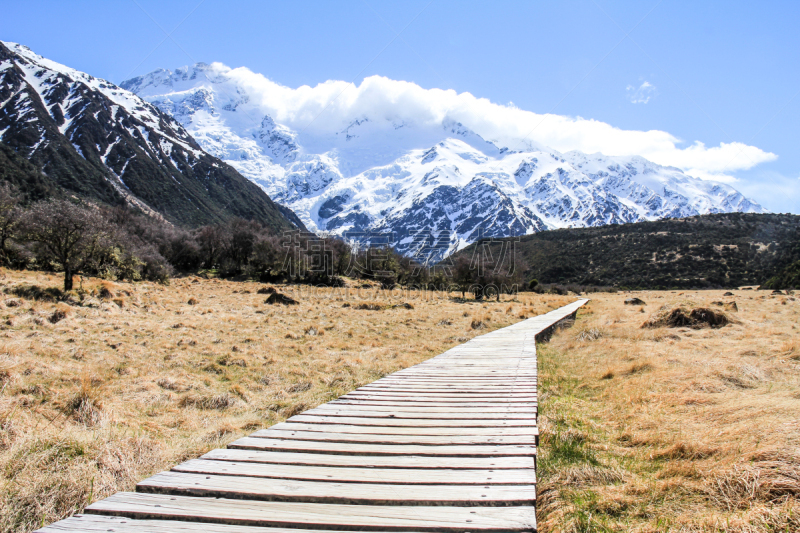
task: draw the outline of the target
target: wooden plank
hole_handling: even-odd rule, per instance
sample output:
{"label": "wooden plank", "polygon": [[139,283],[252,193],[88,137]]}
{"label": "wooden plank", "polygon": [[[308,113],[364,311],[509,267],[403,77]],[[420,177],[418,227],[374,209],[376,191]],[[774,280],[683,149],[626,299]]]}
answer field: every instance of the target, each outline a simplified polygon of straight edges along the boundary
{"label": "wooden plank", "polygon": [[204,497],[228,498],[249,500],[362,505],[435,506],[439,505],[456,506],[491,506],[530,505],[535,502],[535,485],[415,485],[411,488],[389,484],[324,482],[236,476],[196,474],[170,471],[159,473],[137,484],[137,492]]}
{"label": "wooden plank", "polygon": [[506,379],[502,385],[491,386],[477,385],[459,381],[455,379],[448,378],[439,382],[400,382],[382,381],[380,380],[358,388],[350,392],[368,392],[376,389],[399,390],[406,389],[419,390],[430,389],[431,392],[439,392],[444,393],[456,391],[463,393],[479,395],[508,393],[524,391],[526,389],[532,391],[536,389],[537,382],[517,381],[510,379]]}
{"label": "wooden plank", "polygon": [[[468,387],[418,386],[385,386],[365,388],[361,388],[356,391],[361,394],[381,393],[390,394],[401,393],[411,395],[419,395],[421,396],[433,394],[448,395],[453,397],[464,398],[475,397],[480,395],[484,397],[515,397],[513,395],[522,396],[535,394],[536,387],[528,385],[518,386],[509,385],[506,389],[497,389],[491,390],[487,389],[475,390]],[[509,396],[501,396],[505,394]]]}
{"label": "wooden plank", "polygon": [[401,391],[389,391],[374,391],[370,392],[362,391],[354,391],[340,397],[340,399],[387,399],[400,398],[410,401],[419,401],[426,402],[433,401],[472,400],[478,402],[484,402],[503,401],[516,402],[537,401],[538,395],[534,392],[523,392],[515,393],[511,392],[503,393],[500,392],[488,394],[457,394],[445,392],[431,392],[405,393]]}
{"label": "wooden plank", "polygon": [[[331,402],[319,406],[310,411],[320,412],[355,413],[367,412],[388,413],[424,413],[426,419],[438,415],[445,419],[451,415],[460,415],[483,414],[488,412],[488,408],[481,406],[458,406],[448,407],[422,406],[412,405],[401,402],[396,405],[363,405],[359,403],[349,404],[335,403]],[[536,405],[516,406],[512,404],[493,408],[494,414],[501,411],[504,415],[513,414],[527,414],[536,412]]]}
{"label": "wooden plank", "polygon": [[[310,415],[372,418],[386,419],[384,418],[447,420],[478,420],[482,419],[491,420],[499,418],[498,413],[493,413],[489,411],[471,410],[467,412],[441,412],[427,413],[423,411],[393,410],[375,410],[345,409],[323,409],[317,408],[305,412]],[[536,420],[536,409],[530,409],[524,412],[512,413],[502,413],[502,420]]]}
{"label": "wooden plank", "polygon": [[466,379],[460,376],[443,374],[436,378],[426,378],[420,377],[412,379],[400,379],[392,377],[383,378],[379,380],[363,386],[365,387],[386,386],[446,386],[468,388],[487,389],[491,390],[502,389],[511,385],[522,386],[526,385],[534,387],[537,383],[537,379],[532,376],[525,376],[524,378],[517,376],[504,376],[500,379],[496,381],[490,381],[486,380],[478,382]]}
{"label": "wooden plank", "polygon": [[475,408],[452,408],[444,409],[430,408],[433,412],[428,412],[422,409],[402,408],[383,408],[375,406],[366,406],[360,407],[355,405],[338,407],[334,406],[320,406],[305,413],[327,416],[332,416],[386,418],[422,418],[443,420],[450,419],[493,419],[502,418],[507,420],[520,419],[536,419],[536,408],[529,408],[515,410],[509,407],[500,412],[496,410],[492,411]]}
{"label": "wooden plank", "polygon": [[[105,533],[109,532],[124,533],[208,533],[212,531],[216,533],[319,533],[320,529],[299,529],[283,527],[272,528],[223,524],[215,523],[212,527],[208,523],[198,522],[189,522],[177,520],[142,520],[116,516],[92,515],[83,515],[79,514],[40,529],[34,533]],[[338,533],[347,533],[342,530]]]}
{"label": "wooden plank", "polygon": [[269,428],[288,431],[323,432],[391,435],[470,435],[474,436],[487,435],[498,435],[502,436],[519,435],[538,435],[538,427],[448,427],[384,426],[365,426],[345,424],[328,424],[322,423],[316,424],[287,422],[283,422],[274,425]]}
{"label": "wooden plank", "polygon": [[[422,364],[395,372],[393,376],[435,375],[444,372],[454,375],[458,375],[463,374],[464,377],[473,379],[478,378],[486,379],[490,378],[507,377],[536,375],[537,371],[535,365],[521,364],[517,363],[505,366],[496,364],[488,365],[459,365],[447,359],[438,360],[432,359],[430,364]],[[492,358],[491,354],[486,354],[487,359]]]}
{"label": "wooden plank", "polygon": [[[402,394],[405,396],[419,396],[427,398],[474,398],[479,399],[506,398],[510,399],[531,397],[532,398],[537,398],[536,385],[520,385],[509,383],[505,390],[479,391],[467,390],[461,391],[443,390],[437,386],[425,386],[428,390],[416,391],[412,394]],[[363,388],[356,389],[341,397],[366,396],[390,396],[402,392],[403,386],[382,385],[381,387]]]}
{"label": "wooden plank", "polygon": [[456,445],[535,445],[535,435],[502,436],[494,435],[437,435],[433,436],[415,435],[381,434],[363,434],[292,430],[286,431],[270,428],[255,432],[249,437],[258,438],[305,440],[323,442],[383,444],[406,444],[433,446]]}
{"label": "wooden plank", "polygon": [[378,387],[424,386],[428,387],[443,386],[466,388],[487,389],[491,391],[498,389],[504,389],[511,385],[518,386],[528,386],[535,387],[538,380],[528,376],[523,379],[517,379],[513,377],[504,377],[495,381],[490,381],[486,380],[478,382],[456,376],[444,376],[437,378],[417,378],[399,379],[392,377],[383,378],[362,387]]}
{"label": "wooden plank", "polygon": [[507,507],[461,507],[441,506],[425,507],[423,516],[419,507],[411,509],[405,506],[312,504],[292,502],[266,502],[122,492],[93,504],[85,510],[85,514],[101,514],[156,519],[172,519],[264,527],[281,527],[338,530],[456,533],[484,532],[488,533],[531,532],[536,531],[535,508],[530,505]]}
{"label": "wooden plank", "polygon": [[536,390],[536,386],[524,384],[520,385],[509,384],[504,388],[498,388],[490,389],[482,388],[478,389],[460,385],[400,385],[394,386],[385,384],[381,384],[373,387],[363,387],[356,390],[362,393],[382,392],[389,393],[403,392],[422,395],[429,394],[447,394],[456,396],[485,395],[497,395],[506,393],[513,394],[530,394]]}
{"label": "wooden plank", "polygon": [[409,376],[426,377],[436,377],[442,375],[448,375],[462,377],[469,379],[482,378],[492,378],[537,377],[537,370],[533,367],[523,367],[519,365],[514,365],[507,367],[499,367],[496,365],[485,365],[488,367],[458,366],[449,363],[449,361],[444,360],[434,365],[428,365],[420,368],[412,367],[411,369],[399,371],[391,375],[395,377]]}
{"label": "wooden plank", "polygon": [[229,448],[266,450],[294,452],[340,454],[349,455],[399,455],[479,457],[486,456],[496,457],[503,456],[527,456],[536,454],[536,446],[512,445],[456,445],[446,446],[365,444],[357,443],[339,443],[261,438],[255,437],[244,437],[229,444]]}
{"label": "wooden plank", "polygon": [[470,427],[537,427],[537,419],[478,419],[474,418],[464,419],[438,419],[375,417],[354,416],[350,417],[338,416],[329,416],[305,412],[286,419],[290,422],[313,423],[327,423],[369,426],[394,427],[457,427],[461,428]]}
{"label": "wooden plank", "polygon": [[479,457],[417,456],[413,455],[397,456],[369,456],[316,453],[292,453],[232,448],[230,449],[216,449],[202,456],[203,459],[258,463],[307,466],[356,467],[419,469],[458,469],[489,470],[534,468],[535,461],[533,456]]}
{"label": "wooden plank", "polygon": [[472,386],[489,387],[504,386],[508,381],[527,382],[535,382],[539,376],[536,373],[524,371],[505,373],[501,375],[493,376],[493,379],[476,379],[472,376],[466,373],[449,368],[450,369],[431,369],[423,371],[421,369],[413,374],[391,374],[375,382],[378,383],[392,382],[399,383],[424,383],[449,382],[446,380],[459,380]]}
{"label": "wooden plank", "polygon": [[176,466],[171,471],[187,473],[306,481],[349,483],[416,485],[532,485],[536,483],[534,469],[483,470],[447,469],[429,469],[425,470],[397,468],[393,469],[370,468],[312,467],[304,467],[292,465],[271,465],[248,462],[221,461],[204,459],[193,459]]}
{"label": "wooden plank", "polygon": [[434,396],[399,392],[387,394],[373,394],[345,395],[340,397],[337,401],[385,402],[393,402],[402,401],[412,405],[419,404],[436,403],[439,405],[448,405],[454,403],[467,403],[484,405],[485,404],[536,404],[538,398],[534,395],[520,396],[504,398],[500,396],[481,397],[469,396],[460,397],[451,395]]}
{"label": "wooden plank", "polygon": [[383,399],[341,398],[327,403],[329,406],[343,406],[353,405],[362,406],[399,407],[405,409],[406,407],[417,408],[433,407],[436,408],[455,407],[453,408],[472,407],[486,410],[497,409],[505,411],[509,409],[516,409],[522,412],[526,408],[537,408],[537,401],[517,402],[494,401],[477,402],[467,399],[460,401],[450,401],[442,400],[409,402],[405,399]]}
{"label": "wooden plank", "polygon": [[438,383],[447,384],[453,382],[450,380],[457,380],[470,386],[485,387],[491,388],[495,387],[508,385],[509,382],[526,383],[524,382],[535,383],[538,377],[536,374],[530,373],[506,375],[498,376],[494,379],[488,379],[476,380],[467,375],[463,375],[451,371],[449,372],[435,372],[413,375],[399,375],[391,374],[372,383],[372,384],[381,383],[410,384],[414,383],[419,384],[434,384]]}

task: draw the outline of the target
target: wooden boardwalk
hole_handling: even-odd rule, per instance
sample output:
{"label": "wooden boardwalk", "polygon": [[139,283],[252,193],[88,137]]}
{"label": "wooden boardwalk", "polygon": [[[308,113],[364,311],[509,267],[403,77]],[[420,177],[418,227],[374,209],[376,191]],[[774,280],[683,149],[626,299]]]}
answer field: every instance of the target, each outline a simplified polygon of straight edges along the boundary
{"label": "wooden boardwalk", "polygon": [[334,400],[246,437],[142,481],[133,493],[122,492],[88,506],[83,513],[43,528],[40,532],[147,532],[308,533],[322,530],[473,533],[532,532],[536,530],[537,371],[535,341],[548,335],[556,323],[572,316],[588,300],[580,300],[559,309],[475,338],[427,361],[392,374]]}

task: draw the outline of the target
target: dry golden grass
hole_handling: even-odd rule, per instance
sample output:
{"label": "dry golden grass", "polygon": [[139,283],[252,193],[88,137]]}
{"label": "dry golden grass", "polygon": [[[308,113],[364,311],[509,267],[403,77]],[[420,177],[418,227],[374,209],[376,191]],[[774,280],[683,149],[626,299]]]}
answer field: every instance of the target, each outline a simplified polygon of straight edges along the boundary
{"label": "dry golden grass", "polygon": [[[13,290],[19,286],[60,287],[60,276],[0,270],[0,369],[0,531],[28,531],[81,510],[91,502],[121,490],[132,490],[136,482],[158,471],[325,402],[394,371],[416,364],[472,337],[564,305],[575,298],[526,294],[499,302],[451,301],[443,294],[388,294],[375,288],[315,289],[312,295],[305,286],[276,286],[278,291],[300,302],[291,306],[265,304],[264,284],[190,278],[174,279],[169,287],[146,283],[128,284],[84,280],[82,287],[87,293],[81,302],[55,303],[39,290]],[[372,303],[377,310],[355,309],[359,303]]]}
{"label": "dry golden grass", "polygon": [[[541,398],[540,423],[542,431],[540,451],[539,524],[543,532],[635,531],[640,532],[800,532],[800,345],[797,328],[800,300],[758,291],[735,291],[735,296],[722,297],[723,291],[687,291],[683,292],[635,292],[646,303],[643,314],[638,306],[622,305],[627,294],[593,294],[593,301],[580,312],[573,328],[559,331],[539,352]],[[679,305],[723,310],[734,322],[720,328],[641,328],[645,321]],[[738,313],[718,304],[736,300]]]}

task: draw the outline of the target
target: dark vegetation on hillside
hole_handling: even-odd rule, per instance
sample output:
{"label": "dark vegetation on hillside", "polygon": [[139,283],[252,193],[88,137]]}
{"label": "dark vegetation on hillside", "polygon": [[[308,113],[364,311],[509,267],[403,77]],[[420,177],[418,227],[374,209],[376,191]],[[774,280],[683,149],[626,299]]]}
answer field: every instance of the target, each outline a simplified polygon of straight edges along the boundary
{"label": "dark vegetation on hillside", "polygon": [[65,272],[64,291],[73,290],[73,276],[88,275],[115,280],[148,280],[166,283],[175,272],[194,272],[209,268],[224,276],[250,275],[259,276],[280,264],[285,252],[273,227],[238,218],[192,230],[181,228],[123,206],[109,207],[69,198],[55,197],[32,202],[7,183],[0,183],[0,267]]}
{"label": "dark vegetation on hillside", "polygon": [[479,299],[513,291],[524,284],[522,266],[500,261],[484,262],[479,269],[467,257],[432,268],[425,268],[388,247],[352,246],[337,238],[321,237],[305,232],[276,233],[272,227],[238,218],[190,230],[177,227],[123,206],[109,207],[62,198],[26,202],[24,197],[7,184],[0,184],[0,267],[64,272],[64,291],[74,290],[73,278],[78,275],[89,275],[114,280],[150,280],[165,283],[176,273],[190,273],[236,279],[309,284],[327,286],[343,286],[345,276],[379,283],[385,290],[400,286],[422,289],[450,290]]}
{"label": "dark vegetation on hillside", "polygon": [[[783,288],[786,283],[796,283],[798,266],[788,267],[800,259],[800,216],[777,214],[751,214],[731,213],[591,228],[554,230],[521,237],[516,245],[516,256],[527,265],[524,277],[548,284],[654,289],[725,288],[762,284],[786,268],[786,272],[776,279],[774,288]],[[488,246],[490,251],[498,252],[501,245],[497,243],[474,243],[455,256],[473,257],[478,246]]]}
{"label": "dark vegetation on hillside", "polygon": [[760,288],[770,290],[800,289],[800,261],[796,261],[785,268],[776,275],[771,278]]}

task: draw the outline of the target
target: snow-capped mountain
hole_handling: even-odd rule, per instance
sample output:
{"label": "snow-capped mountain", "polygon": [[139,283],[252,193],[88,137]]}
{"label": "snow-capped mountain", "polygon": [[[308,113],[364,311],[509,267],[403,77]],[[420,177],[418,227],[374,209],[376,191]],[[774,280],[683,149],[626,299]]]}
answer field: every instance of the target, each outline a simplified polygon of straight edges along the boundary
{"label": "snow-capped mountain", "polygon": [[290,211],[275,204],[263,191],[224,162],[208,154],[176,120],[134,94],[106,81],[49,60],[18,44],[0,42],[0,147],[14,157],[27,159],[39,170],[38,183],[6,176],[32,198],[47,196],[54,191],[64,191],[113,205],[127,202],[151,214],[182,225],[193,226],[226,220],[234,216],[257,220],[278,230],[294,227],[289,221],[294,215]]}
{"label": "snow-capped mountain", "polygon": [[[331,123],[325,112],[339,101],[335,100],[310,111],[278,109],[275,102],[291,101],[290,90],[243,69],[232,70],[222,64],[198,64],[173,71],[159,70],[120,84],[178,120],[203,148],[264,188],[273,198],[291,207],[310,229],[332,233],[391,232],[391,241],[403,253],[413,254],[420,247],[421,235],[434,231],[447,235],[445,248],[432,253],[436,257],[460,248],[482,236],[504,236],[526,234],[551,228],[594,226],[720,212],[763,212],[762,208],[728,185],[692,178],[676,168],[660,166],[640,157],[608,157],[600,154],[562,153],[519,139],[524,151],[511,150],[481,137],[472,126],[445,116],[415,121],[404,115],[402,100],[385,107],[374,105],[375,111]],[[377,100],[392,96],[376,95]]]}

